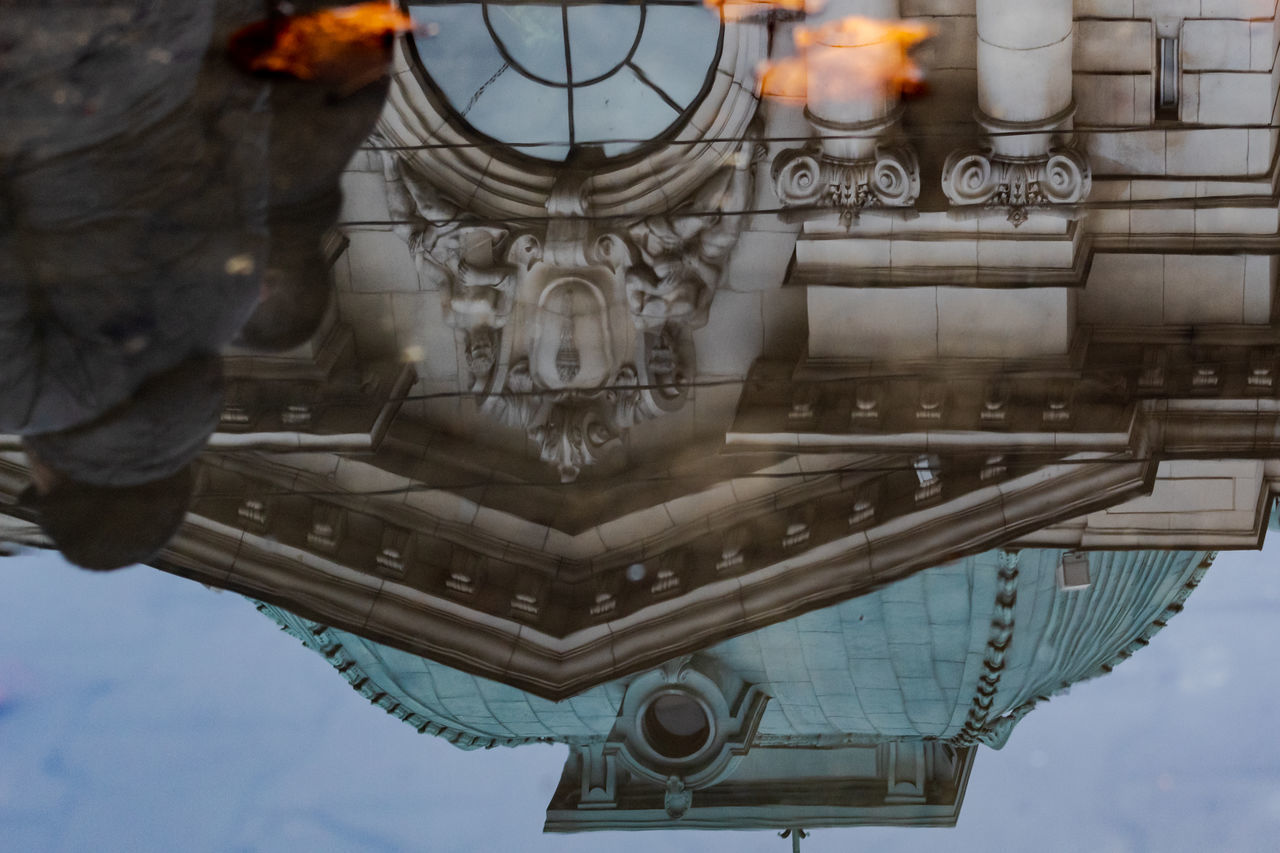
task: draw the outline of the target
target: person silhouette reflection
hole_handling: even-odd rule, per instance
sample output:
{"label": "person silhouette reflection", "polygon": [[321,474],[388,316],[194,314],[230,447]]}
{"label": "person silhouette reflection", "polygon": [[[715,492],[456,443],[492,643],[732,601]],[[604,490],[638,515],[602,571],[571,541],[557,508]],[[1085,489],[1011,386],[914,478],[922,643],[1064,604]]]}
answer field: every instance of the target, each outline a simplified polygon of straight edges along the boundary
{"label": "person silhouette reflection", "polygon": [[322,320],[331,295],[320,243],[339,209],[338,175],[372,127],[386,93],[385,81],[338,100],[316,84],[250,76],[233,68],[223,52],[229,32],[262,14],[259,2],[108,4],[88,9],[16,0],[0,19],[0,113],[9,117],[0,132],[0,432],[21,435],[32,471],[32,484],[21,498],[65,557],[84,568],[114,569],[149,559],[175,535],[192,497],[192,462],[217,426],[223,392],[219,351],[233,340],[262,350],[288,349],[307,339]]}

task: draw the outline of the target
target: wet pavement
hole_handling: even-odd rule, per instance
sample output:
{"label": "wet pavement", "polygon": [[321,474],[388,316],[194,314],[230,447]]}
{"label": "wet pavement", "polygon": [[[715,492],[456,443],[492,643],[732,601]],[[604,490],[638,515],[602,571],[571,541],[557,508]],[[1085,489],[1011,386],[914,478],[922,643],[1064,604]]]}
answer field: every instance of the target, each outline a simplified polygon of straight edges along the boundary
{"label": "wet pavement", "polygon": [[[1217,700],[1213,672],[1235,672],[1216,647],[1168,639],[1225,563],[1251,561],[1263,611],[1275,608],[1264,543],[1280,473],[1276,259],[1275,7],[1248,1],[1178,13],[1113,4],[829,0],[822,4],[616,2],[299,5],[264,16],[260,3],[13,5],[0,24],[0,348],[0,528],[19,589],[37,562],[78,595],[51,551],[86,569],[139,568],[92,577],[102,587],[146,575],[192,623],[203,618],[178,590],[216,589],[268,631],[256,641],[328,676],[326,689],[400,725],[403,755],[451,750],[556,751],[536,821],[479,821],[429,849],[487,849],[538,833],[622,830],[725,830],[702,844],[821,850],[887,837],[872,826],[962,827],[976,797],[1002,799],[978,777],[1041,718],[1089,720],[1112,751],[1142,714],[1173,730],[1200,712],[1093,688],[1136,668],[1149,686]],[[1116,779],[1113,819],[1145,828],[1110,838],[1116,850],[1156,847],[1150,816],[1164,807]],[[1063,796],[1061,810],[1086,809],[1080,828],[1020,842],[1044,850],[1097,842],[1103,804]],[[1046,815],[1063,785],[1109,786],[1063,758],[1034,759]],[[1233,849],[1257,849],[1268,820],[1232,782],[1215,810],[1242,815]],[[329,840],[338,849],[416,849],[399,831]],[[149,710],[177,742],[199,735],[176,703]],[[230,844],[271,850],[293,844],[266,824]],[[0,819],[36,839],[32,806],[7,810],[0,792]],[[516,770],[491,778],[487,795],[526,796]],[[1270,761],[1239,770],[1269,792]],[[22,687],[28,650],[0,673]],[[308,765],[311,747],[300,738],[282,760]],[[1233,634],[1231,588],[1214,629]],[[1158,792],[1173,791],[1172,771],[1151,771]],[[944,830],[899,844],[949,844]],[[1209,774],[1238,772],[1195,751]],[[1140,668],[1165,643],[1164,670]],[[451,773],[426,782],[445,796]]]}

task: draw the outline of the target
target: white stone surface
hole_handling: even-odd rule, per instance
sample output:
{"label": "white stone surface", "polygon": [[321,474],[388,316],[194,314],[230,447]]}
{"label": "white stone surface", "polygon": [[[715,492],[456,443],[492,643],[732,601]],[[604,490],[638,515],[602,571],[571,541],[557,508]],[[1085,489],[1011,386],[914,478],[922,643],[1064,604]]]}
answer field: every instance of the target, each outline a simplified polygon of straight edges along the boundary
{"label": "white stone surface", "polygon": [[360,272],[351,278],[351,288],[356,291],[367,292],[415,292],[419,290],[418,275],[407,245],[401,237],[389,231],[354,229],[346,232],[350,242],[347,251],[353,269]]}
{"label": "white stone surface", "polygon": [[1094,256],[1088,281],[1080,299],[1080,320],[1086,323],[1107,323],[1145,325],[1159,324],[1162,320],[1163,278],[1163,256],[1156,254],[1119,254],[1101,253]]}
{"label": "white stone surface", "polygon": [[978,42],[978,89],[980,109],[989,116],[1003,121],[1018,122],[1036,121],[1056,114],[1067,108],[1071,99],[1071,39],[1067,38],[1040,48],[1018,50],[990,44],[980,38]]}
{"label": "white stone surface", "polygon": [[794,233],[771,231],[746,230],[740,235],[720,285],[721,290],[746,291],[772,289],[782,280],[791,257],[796,238]]}
{"label": "white stone surface", "polygon": [[1248,143],[1247,174],[1252,175],[1268,175],[1277,145],[1277,140],[1280,136],[1280,132],[1275,128],[1275,118],[1273,114],[1272,121],[1272,128],[1248,129]]}
{"label": "white stone surface", "polygon": [[1248,323],[1269,323],[1273,303],[1276,280],[1276,255],[1251,255],[1246,257],[1243,309],[1243,322]]}
{"label": "white stone surface", "polygon": [[913,358],[934,356],[937,352],[937,297],[935,288],[905,288],[895,289],[811,287],[808,291],[809,330],[809,355],[814,358],[864,357],[871,358]]}
{"label": "white stone surface", "polygon": [[1202,129],[1170,130],[1167,134],[1165,171],[1170,175],[1241,175],[1247,172],[1248,137],[1245,129]]}
{"label": "white stone surface", "polygon": [[355,335],[357,351],[362,359],[377,360],[385,359],[398,360],[398,348],[395,342],[395,324],[390,293],[356,293],[339,291],[336,295],[341,319],[352,327]]}
{"label": "white stone surface", "polygon": [[[343,197],[343,201],[339,216],[339,223],[347,223],[358,222],[362,223],[359,227],[365,230],[391,230],[386,195],[386,183],[381,171],[354,170],[350,168],[340,177],[340,187]],[[363,223],[382,223],[374,225]]]}
{"label": "white stone surface", "polygon": [[1207,323],[1242,323],[1244,284],[1244,258],[1237,256],[1171,255],[1164,259],[1164,307],[1163,318],[1166,323],[1202,324]]}
{"label": "white stone surface", "polygon": [[1146,21],[1085,20],[1076,22],[1072,62],[1075,72],[1119,72],[1128,71],[1150,73],[1152,69],[1152,59],[1154,47],[1154,35],[1150,23]]}
{"label": "white stone surface", "polygon": [[1271,118],[1275,88],[1275,84],[1270,73],[1214,73],[1207,72],[1199,74],[1199,96],[1197,120],[1204,124],[1267,124]]}
{"label": "white stone surface", "polygon": [[1183,21],[1180,37],[1181,60],[1183,71],[1215,71],[1234,70],[1247,71],[1251,68],[1250,50],[1242,50],[1241,46],[1251,42],[1250,22],[1242,20],[1192,20]]}
{"label": "white stone surface", "polygon": [[1137,75],[1077,73],[1073,76],[1076,107],[1075,121],[1077,125],[1108,125],[1131,126],[1137,122],[1135,104]]}
{"label": "white stone surface", "polygon": [[1134,5],[1132,0],[1076,0],[1074,7],[1074,12],[1077,18],[1091,17],[1108,18],[1124,18],[1133,16]]}
{"label": "white stone surface", "polygon": [[717,293],[711,305],[707,324],[694,332],[693,337],[697,353],[699,373],[744,376],[752,361],[760,354],[763,340],[763,319],[761,311],[761,294],[757,292],[735,292],[726,290]]}
{"label": "white stone surface", "polygon": [[1200,14],[1205,17],[1258,18],[1274,17],[1276,10],[1276,0],[1199,0]]}
{"label": "white stone surface", "polygon": [[1041,288],[989,290],[940,286],[937,291],[938,333],[938,354],[943,357],[1030,357],[1065,354],[1074,328],[1074,292],[1065,288]]}
{"label": "white stone surface", "polygon": [[1096,132],[1086,136],[1086,144],[1094,176],[1113,174],[1128,175],[1160,175],[1165,173],[1166,133],[1162,130],[1125,132]]}
{"label": "white stone surface", "polygon": [[1072,0],[978,0],[976,6],[979,38],[992,45],[1019,50],[1027,50],[1055,44],[1070,36],[1072,25]]}
{"label": "white stone surface", "polygon": [[395,340],[400,361],[417,363],[419,375],[425,379],[457,379],[459,367],[457,346],[454,331],[444,323],[442,306],[438,295],[432,292],[391,294],[395,325]]}

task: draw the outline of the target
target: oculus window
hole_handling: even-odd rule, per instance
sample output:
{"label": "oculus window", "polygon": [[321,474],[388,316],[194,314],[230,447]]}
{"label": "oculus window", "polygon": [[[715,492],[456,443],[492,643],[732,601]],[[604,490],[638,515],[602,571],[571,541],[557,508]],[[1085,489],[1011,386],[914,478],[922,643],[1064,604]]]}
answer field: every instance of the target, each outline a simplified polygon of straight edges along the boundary
{"label": "oculus window", "polygon": [[413,37],[414,52],[428,83],[446,103],[455,120],[471,134],[542,161],[562,162],[574,148],[597,146],[608,159],[641,152],[678,131],[710,87],[719,59],[724,30],[719,16],[697,0],[636,0],[632,2],[445,2],[407,4],[414,21],[439,27],[435,37]]}

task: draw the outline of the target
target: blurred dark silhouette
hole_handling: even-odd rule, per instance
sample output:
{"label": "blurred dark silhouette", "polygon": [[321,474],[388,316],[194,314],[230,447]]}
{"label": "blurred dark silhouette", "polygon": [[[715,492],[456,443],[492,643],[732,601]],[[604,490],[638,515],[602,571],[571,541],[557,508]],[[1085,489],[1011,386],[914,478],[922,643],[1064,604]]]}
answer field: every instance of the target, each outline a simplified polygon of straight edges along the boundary
{"label": "blurred dark silhouette", "polygon": [[191,498],[191,463],[216,427],[221,404],[220,350],[232,341],[264,350],[288,349],[307,341],[322,321],[331,298],[328,268],[320,246],[341,205],[337,177],[375,122],[387,89],[385,80],[338,98],[329,84],[252,76],[235,68],[225,53],[229,33],[262,16],[261,2],[42,3],[14,0],[0,14],[0,220],[0,432],[20,434],[35,473],[25,501],[67,559],[87,568],[111,569],[152,558],[176,532]]}

